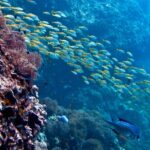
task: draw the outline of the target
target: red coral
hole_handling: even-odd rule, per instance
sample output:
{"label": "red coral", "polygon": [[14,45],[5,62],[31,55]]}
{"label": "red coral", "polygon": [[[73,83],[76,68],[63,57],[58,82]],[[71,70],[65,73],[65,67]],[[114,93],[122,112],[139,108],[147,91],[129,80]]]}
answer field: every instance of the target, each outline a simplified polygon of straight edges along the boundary
{"label": "red coral", "polygon": [[15,67],[16,72],[20,74],[25,77],[27,77],[30,79],[31,79],[35,78],[37,69],[38,69],[41,63],[41,58],[39,54],[30,52],[27,51],[24,38],[23,37],[20,33],[15,31],[10,31],[12,30],[8,29],[5,23],[5,18],[4,20],[3,16],[0,16],[0,29],[1,27],[0,34],[0,45],[3,52],[7,55],[9,60]]}
{"label": "red coral", "polygon": [[2,29],[6,28],[4,29],[8,28],[6,26],[5,20],[1,13],[0,14],[0,28]]}
{"label": "red coral", "polygon": [[40,66],[41,60],[41,56],[40,58],[39,54],[35,53],[30,53],[23,50],[25,49],[15,50],[9,49],[9,52],[8,50],[7,54],[9,57],[9,59],[13,64],[15,66],[16,72],[20,74],[25,77],[31,78],[35,78],[36,73],[39,66]]}
{"label": "red coral", "polygon": [[24,38],[22,37],[20,33],[15,31],[12,31],[8,30],[11,32],[8,33],[3,35],[3,39],[5,42],[5,48],[9,49],[22,50],[26,51],[25,46]]}

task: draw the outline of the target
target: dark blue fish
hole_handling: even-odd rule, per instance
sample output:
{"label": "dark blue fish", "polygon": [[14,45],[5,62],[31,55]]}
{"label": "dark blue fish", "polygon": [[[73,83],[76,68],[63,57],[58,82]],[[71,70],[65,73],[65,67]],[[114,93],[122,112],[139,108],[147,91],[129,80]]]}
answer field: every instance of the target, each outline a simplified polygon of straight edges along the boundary
{"label": "dark blue fish", "polygon": [[121,135],[127,138],[138,139],[140,138],[140,131],[139,127],[135,125],[130,122],[120,118],[116,121],[106,121],[107,123],[113,126],[113,129],[112,130],[119,135]]}

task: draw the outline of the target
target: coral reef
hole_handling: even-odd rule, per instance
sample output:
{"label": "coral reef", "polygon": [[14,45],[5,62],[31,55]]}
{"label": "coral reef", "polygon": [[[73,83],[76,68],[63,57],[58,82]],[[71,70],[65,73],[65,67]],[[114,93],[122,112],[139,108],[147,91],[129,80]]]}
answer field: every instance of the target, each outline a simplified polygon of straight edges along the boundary
{"label": "coral reef", "polygon": [[6,26],[4,17],[0,13],[0,149],[23,149],[27,149],[29,150],[34,148],[34,138],[46,121],[45,118],[46,113],[43,105],[39,104],[38,95],[38,88],[36,85],[32,85],[32,79],[36,76],[36,71],[40,65],[40,56],[37,54],[28,52],[24,43],[23,37],[20,33],[12,31]]}
{"label": "coral reef", "polygon": [[[94,86],[81,84],[79,77],[70,75],[69,72],[70,70],[61,61],[57,62],[55,61],[58,55],[52,55],[55,59],[53,60],[44,57],[48,64],[44,63],[44,70],[41,70],[40,78],[37,82],[42,89],[41,94],[43,97],[47,95],[57,100],[63,106],[73,109],[80,109],[76,111],[59,107],[55,101],[47,100],[43,101],[48,107],[48,115],[55,118],[55,115],[66,115],[69,119],[69,124],[65,124],[57,121],[58,120],[50,120],[47,125],[46,131],[47,138],[50,143],[49,148],[53,150],[68,149],[73,149],[77,150],[90,148],[91,147],[97,149],[105,149],[112,148],[116,149],[119,148],[117,138],[110,130],[103,128],[103,121],[99,115],[94,113],[92,109],[96,110],[105,116],[115,115],[120,116],[138,125],[142,130],[142,135],[140,141],[131,141],[124,145],[123,144],[124,149],[130,150],[134,149],[138,150],[145,149],[149,149],[149,136],[150,132],[149,127],[149,122],[150,118],[149,115],[150,109],[149,107],[150,91],[149,77],[146,82],[147,77],[143,76],[142,74],[138,75],[131,69],[130,71],[135,73],[133,81],[137,80],[137,86],[135,83],[131,84],[131,80],[122,80],[126,87],[129,83],[131,86],[127,92],[126,88],[122,88],[123,97],[118,97],[108,89]],[[150,52],[148,50],[150,45],[149,39],[150,33],[149,26],[149,22],[136,0],[125,0],[121,1],[115,0],[104,0],[100,1],[96,0],[81,0],[77,1],[73,0],[62,0],[61,3],[53,0],[47,1],[36,0],[37,4],[32,7],[27,4],[25,0],[23,1],[18,1],[19,7],[23,7],[26,12],[31,12],[37,14],[40,19],[46,20],[50,23],[58,19],[46,16],[42,12],[46,10],[60,10],[66,14],[67,18],[59,19],[57,20],[69,27],[75,27],[80,24],[88,26],[90,30],[86,31],[86,35],[93,33],[98,36],[98,40],[103,39],[110,39],[111,45],[108,44],[106,47],[112,54],[117,56],[122,59],[121,55],[117,53],[114,53],[114,47],[120,48],[131,49],[134,51],[135,62],[133,64],[137,63],[141,65],[144,64],[149,70],[149,56]],[[34,78],[38,65],[35,63],[26,66],[31,66],[31,73],[30,71],[30,67],[21,68],[19,67],[20,63],[14,62],[14,57],[19,58],[16,53],[11,62],[19,69],[14,71],[28,82],[30,78]],[[35,27],[31,27],[29,32],[31,32],[35,29],[41,29],[33,36],[35,37],[29,36],[28,43],[32,38],[32,46],[38,49],[42,47],[41,43],[37,46],[38,41],[37,39],[46,33],[47,28],[43,29],[43,25],[48,26],[42,23],[42,27],[38,28],[36,19]],[[21,20],[24,26],[26,16],[32,15],[25,13],[25,17]],[[125,66],[125,70],[121,70],[126,72],[128,68],[134,68],[134,66]],[[36,145],[42,149],[44,146],[37,142]],[[8,85],[11,83],[7,79],[8,83],[4,82],[2,84]],[[2,7],[6,12],[9,8]],[[47,50],[46,43],[42,46]],[[18,35],[18,32],[15,33],[15,39]],[[142,70],[138,70],[138,72],[145,72],[143,69]],[[61,38],[63,34],[61,32],[59,38]],[[2,66],[0,72],[4,72]],[[23,55],[29,56],[28,52]],[[59,37],[57,33],[56,32],[55,37]],[[2,24],[2,29],[6,25]],[[93,127],[91,131],[89,125]],[[69,47],[68,52],[72,51]],[[142,57],[147,58],[148,62]],[[32,90],[32,93],[38,93]],[[14,4],[18,3],[14,0]],[[12,22],[12,26],[14,26],[14,22]],[[9,45],[12,41],[8,41]],[[61,46],[60,51],[63,52]],[[16,16],[15,11],[13,15]],[[33,19],[31,16],[31,23]],[[91,109],[88,111],[84,109]],[[26,28],[29,29],[27,24]],[[30,33],[26,35],[31,35]]]}
{"label": "coral reef", "polygon": [[40,142],[36,140],[34,143],[35,145],[35,150],[47,150],[47,143],[44,142]]}
{"label": "coral reef", "polygon": [[[54,101],[47,98],[46,98],[45,102],[48,101],[49,105],[47,105],[47,111],[52,113],[48,114],[48,119],[47,124],[45,129],[45,133],[47,138],[48,143],[48,148],[51,149],[62,150],[60,149],[77,150],[107,150],[114,148],[112,149],[118,150],[120,146],[116,139],[114,134],[105,122],[100,113],[96,111],[84,110],[76,110],[66,109],[62,107],[60,107],[57,103],[57,111],[50,106],[54,103]],[[59,121],[55,119],[55,115],[65,115],[68,117],[69,121],[70,122],[66,123]]]}
{"label": "coral reef", "polygon": [[15,72],[16,72],[21,75],[30,78],[28,79],[34,78],[37,70],[40,65],[41,61],[41,60],[40,56],[36,53],[30,53],[30,52],[26,50],[26,48],[23,36],[21,36],[19,32],[14,31],[10,31],[5,25],[5,21],[3,17],[1,15],[0,22],[0,26],[1,30],[0,32],[1,42],[1,51],[4,52],[5,50],[5,55],[9,60],[9,61],[15,68]]}
{"label": "coral reef", "polygon": [[82,150],[103,150],[103,149],[100,142],[98,140],[94,139],[88,139],[82,146]]}
{"label": "coral reef", "polygon": [[[97,110],[87,109],[79,106],[78,110],[72,109],[68,109],[58,105],[55,101],[49,98],[47,98],[41,101],[47,104],[48,119],[47,124],[45,128],[45,134],[47,138],[48,146],[49,149],[56,150],[68,149],[71,150],[85,150],[83,149],[90,150],[109,150],[113,149],[117,150],[122,149],[122,150],[126,149],[131,150],[134,146],[136,150],[140,150],[143,148],[148,149],[150,143],[146,140],[149,136],[149,131],[148,124],[144,124],[149,121],[149,117],[145,117],[146,113],[142,113],[138,108],[137,110],[130,108],[124,106],[122,102],[118,104],[114,102],[109,104],[103,108],[106,104],[100,103],[99,108],[101,109]],[[132,139],[125,140],[120,137],[111,130],[111,126],[110,126],[104,121],[110,118],[109,115],[115,116],[119,116],[124,118],[132,122],[140,127],[142,131],[141,135],[140,140],[130,140]],[[57,120],[56,117],[58,115],[64,115],[68,117],[69,121],[68,124]],[[109,105],[114,107],[109,109]],[[83,102],[84,100],[83,96],[82,98]],[[101,100],[105,102],[105,99]],[[78,97],[75,101],[79,98]],[[144,147],[143,145],[144,142]]]}

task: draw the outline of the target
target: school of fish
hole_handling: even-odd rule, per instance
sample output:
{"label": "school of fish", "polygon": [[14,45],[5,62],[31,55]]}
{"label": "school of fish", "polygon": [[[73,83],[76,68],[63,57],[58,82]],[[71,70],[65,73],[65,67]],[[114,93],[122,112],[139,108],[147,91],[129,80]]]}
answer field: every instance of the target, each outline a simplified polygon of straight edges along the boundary
{"label": "school of fish", "polygon": [[[144,97],[150,98],[150,75],[142,68],[136,67],[134,64],[134,57],[131,51],[120,49],[122,48],[112,49],[110,48],[112,43],[108,39],[103,39],[99,40],[96,36],[92,35],[88,35],[88,30],[86,26],[79,26],[74,29],[69,28],[59,21],[41,21],[38,16],[32,13],[27,13],[20,7],[16,7],[11,5],[8,0],[0,0],[0,10],[4,15],[7,24],[9,28],[20,32],[24,38],[26,43],[29,50],[34,51],[38,51],[42,55],[51,59],[62,60],[73,69],[70,71],[75,75],[77,75],[81,77],[86,85],[93,84],[98,84],[101,88],[105,88],[112,92],[116,93],[120,98],[124,97],[128,99],[140,99]],[[63,19],[67,18],[67,15],[61,11],[44,11],[43,14],[47,16],[53,17],[57,19],[63,18]],[[32,0],[28,0],[29,3],[36,5],[36,2]]]}

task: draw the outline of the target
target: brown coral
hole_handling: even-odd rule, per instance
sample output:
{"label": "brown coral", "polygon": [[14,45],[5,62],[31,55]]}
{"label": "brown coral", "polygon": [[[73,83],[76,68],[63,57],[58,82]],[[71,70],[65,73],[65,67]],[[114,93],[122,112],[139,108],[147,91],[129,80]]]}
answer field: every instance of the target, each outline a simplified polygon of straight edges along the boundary
{"label": "brown coral", "polygon": [[34,148],[33,140],[36,135],[45,122],[44,116],[46,115],[43,105],[39,104],[38,95],[36,85],[32,86],[30,81],[36,76],[36,71],[40,64],[40,60],[41,60],[39,55],[35,53],[29,53],[26,48],[23,37],[18,32],[14,32],[7,28],[6,23],[5,25],[5,20],[1,14],[0,16],[0,149],[18,149],[22,150],[25,149],[29,149],[29,150]]}

